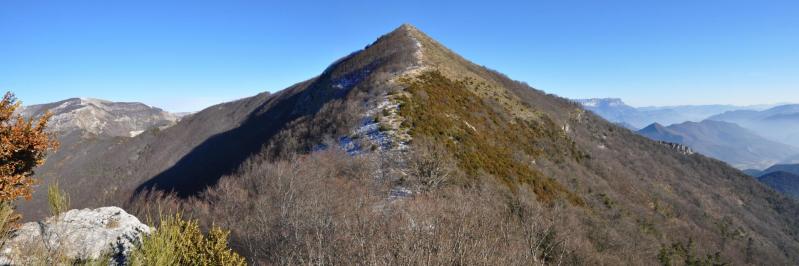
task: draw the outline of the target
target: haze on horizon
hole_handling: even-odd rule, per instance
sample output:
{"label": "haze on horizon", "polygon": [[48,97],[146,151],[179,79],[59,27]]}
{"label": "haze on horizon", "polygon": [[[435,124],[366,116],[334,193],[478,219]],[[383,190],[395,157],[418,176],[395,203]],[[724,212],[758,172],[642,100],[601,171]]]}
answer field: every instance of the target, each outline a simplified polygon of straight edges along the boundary
{"label": "haze on horizon", "polygon": [[462,55],[547,92],[570,98],[619,97],[632,106],[712,104],[746,105],[799,102],[799,51],[799,3],[792,1],[751,2],[747,1],[673,1],[658,3],[642,3],[637,1],[587,2],[497,2],[490,6],[460,2],[418,2],[386,3],[377,8],[367,1],[337,1],[333,3],[259,3],[244,1],[219,3],[140,1],[128,3],[41,1],[37,2],[11,0],[0,4],[0,89],[13,91],[26,105],[50,102],[73,97],[89,97],[120,101],[139,101],[175,112],[196,111],[213,104],[253,95],[263,91],[277,91],[318,74],[331,62],[362,47],[403,23],[411,23]]}

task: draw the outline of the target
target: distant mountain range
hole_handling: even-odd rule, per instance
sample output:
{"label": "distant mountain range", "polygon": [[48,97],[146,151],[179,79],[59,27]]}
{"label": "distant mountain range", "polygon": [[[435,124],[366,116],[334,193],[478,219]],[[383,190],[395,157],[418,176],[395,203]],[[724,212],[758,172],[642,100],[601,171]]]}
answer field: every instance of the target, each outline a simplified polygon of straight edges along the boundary
{"label": "distant mountain range", "polygon": [[780,162],[793,155],[799,154],[799,149],[791,146],[768,140],[749,130],[732,123],[709,120],[698,122],[687,122],[665,126],[655,123],[637,132],[651,139],[682,144],[690,147],[694,150],[705,155],[724,161],[739,169],[755,168],[762,169]]}
{"label": "distant mountain range", "polygon": [[696,105],[674,106],[650,107],[633,107],[626,104],[620,99],[616,98],[595,98],[591,99],[579,99],[575,100],[585,108],[612,122],[623,125],[628,125],[637,130],[647,126],[653,123],[657,123],[667,125],[689,121],[699,122],[711,116],[734,110],[758,110],[770,107],[765,105],[745,106],[723,105]]}
{"label": "distant mountain range", "polygon": [[783,105],[760,111],[754,110],[741,110],[729,111],[707,118],[712,120],[732,122],[752,130],[760,135],[770,139],[795,146],[799,146],[799,104],[793,104],[789,105]]}
{"label": "distant mountain range", "polygon": [[601,99],[580,99],[576,101],[588,109],[610,121],[653,139],[686,145],[698,152],[726,162],[740,169],[763,169],[775,164],[799,162],[799,133],[799,105],[792,104],[775,106],[765,105],[740,106],[726,105],[697,105],[654,107],[633,107],[626,104],[620,99],[611,98]]}
{"label": "distant mountain range", "polygon": [[77,131],[98,136],[132,137],[147,129],[155,127],[168,127],[179,121],[179,116],[141,103],[131,102],[113,102],[105,100],[86,98],[72,98],[52,103],[26,106],[19,111],[23,117],[39,117],[49,110],[53,115],[49,124],[49,129],[63,135]]}

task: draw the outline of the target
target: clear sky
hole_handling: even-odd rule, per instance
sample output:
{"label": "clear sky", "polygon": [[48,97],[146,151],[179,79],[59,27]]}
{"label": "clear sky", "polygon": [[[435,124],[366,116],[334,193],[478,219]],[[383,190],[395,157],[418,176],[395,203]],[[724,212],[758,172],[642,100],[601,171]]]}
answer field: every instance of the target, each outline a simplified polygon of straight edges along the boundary
{"label": "clear sky", "polygon": [[276,91],[320,73],[331,62],[374,41],[379,36],[407,21],[472,61],[500,71],[550,93],[573,98],[598,97],[619,97],[636,106],[721,103],[738,105],[799,101],[799,1],[736,1],[732,0],[674,1],[496,1],[198,1],[65,1],[1,0],[0,5],[0,90],[13,90],[26,105],[48,102],[74,97],[92,97],[118,101],[138,101],[176,111],[194,111],[218,102],[241,98],[265,91]]}

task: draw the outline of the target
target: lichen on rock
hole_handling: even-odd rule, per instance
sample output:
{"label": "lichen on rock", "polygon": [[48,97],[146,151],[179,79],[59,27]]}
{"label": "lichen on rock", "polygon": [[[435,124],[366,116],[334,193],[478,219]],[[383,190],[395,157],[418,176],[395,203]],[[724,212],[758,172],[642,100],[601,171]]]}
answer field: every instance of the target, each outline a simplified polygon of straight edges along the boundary
{"label": "lichen on rock", "polygon": [[25,223],[13,232],[0,251],[0,265],[26,265],[35,260],[35,254],[40,254],[58,261],[85,261],[108,258],[110,264],[124,264],[126,257],[141,240],[142,234],[149,234],[151,230],[148,226],[140,222],[138,218],[117,207],[103,207],[94,209],[71,210],[56,216],[51,217],[42,221]]}

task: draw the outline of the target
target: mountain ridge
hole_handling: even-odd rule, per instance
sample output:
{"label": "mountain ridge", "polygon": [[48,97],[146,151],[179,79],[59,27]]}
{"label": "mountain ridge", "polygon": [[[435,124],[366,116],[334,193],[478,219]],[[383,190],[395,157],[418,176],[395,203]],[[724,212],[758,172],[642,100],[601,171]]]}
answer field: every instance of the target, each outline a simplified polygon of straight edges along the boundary
{"label": "mountain ridge", "polygon": [[[275,161],[291,161],[314,154],[321,147],[354,146],[352,155],[341,156],[341,160],[358,160],[358,152],[379,156],[377,174],[370,181],[405,187],[410,158],[426,142],[442,150],[454,164],[452,187],[480,188],[484,182],[497,182],[508,190],[497,205],[508,209],[509,217],[521,217],[519,194],[529,190],[539,208],[560,208],[576,226],[567,229],[574,242],[574,255],[585,264],[653,264],[676,243],[694,243],[701,254],[717,254],[737,263],[751,259],[768,264],[789,264],[799,260],[797,204],[721,162],[696,154],[688,154],[636,134],[590,113],[574,102],[546,93],[462,58],[413,26],[405,24],[364,48],[337,61],[319,75],[273,94],[265,93],[204,109],[163,130],[152,130],[122,141],[111,148],[63,163],[72,168],[55,173],[74,176],[94,186],[69,186],[78,207],[119,201],[135,210],[138,202],[148,202],[155,192],[172,193],[183,205],[203,200],[202,210],[228,211],[214,207],[224,193],[217,189],[242,189],[235,197],[258,197],[260,186],[233,187],[237,180],[253,180]],[[379,206],[381,212],[404,212],[401,202],[414,199],[397,199],[398,204],[388,204],[388,194],[367,207]],[[744,233],[747,240],[719,232],[720,224]],[[224,222],[241,218],[223,214]],[[300,170],[321,166],[304,164]],[[431,198],[433,194],[421,194],[420,199]],[[240,233],[234,241],[247,236]],[[340,207],[325,211],[338,212]]]}

